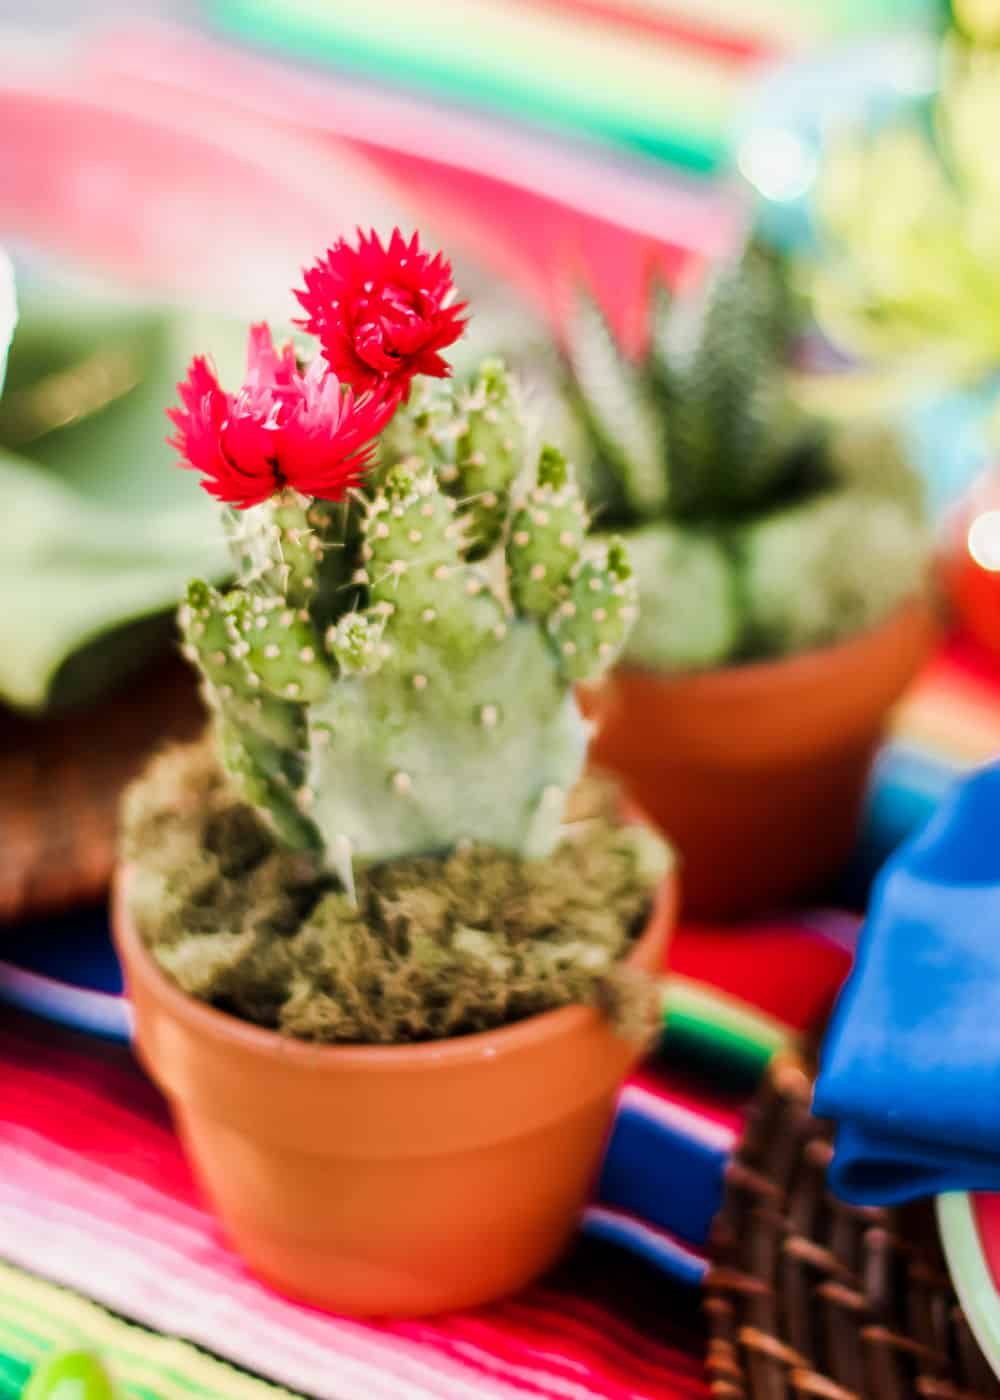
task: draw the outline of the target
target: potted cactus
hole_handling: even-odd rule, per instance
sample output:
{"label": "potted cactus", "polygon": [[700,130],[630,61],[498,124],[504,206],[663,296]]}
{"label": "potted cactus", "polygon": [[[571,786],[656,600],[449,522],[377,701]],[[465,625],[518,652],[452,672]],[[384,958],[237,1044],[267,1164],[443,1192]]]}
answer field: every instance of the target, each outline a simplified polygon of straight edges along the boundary
{"label": "potted cactus", "polygon": [[622,544],[589,545],[586,512],[569,466],[553,447],[529,462],[516,395],[503,367],[491,361],[468,383],[440,385],[429,411],[417,377],[447,374],[440,352],[462,332],[447,265],[396,234],[385,249],[375,238],[340,244],[308,273],[301,297],[322,350],[308,365],[255,326],[244,389],[227,395],[204,360],[195,360],[174,417],[181,457],[223,503],[238,579],[226,593],[194,581],[179,615],[186,654],[199,669],[213,722],[203,743],[159,758],[127,799],[115,920],[141,1056],[166,1093],[195,1167],[229,1234],[257,1273],[294,1296],[354,1314],[419,1313],[475,1303],[516,1288],[551,1263],[566,1244],[596,1168],[619,1082],[641,1051],[672,914],[669,856],[650,831],[621,824],[603,793],[578,788],[588,738],[573,686],[615,661],[635,614],[635,582]]}
{"label": "potted cactus", "polygon": [[683,858],[683,895],[693,913],[728,916],[801,896],[833,872],[847,856],[857,827],[865,782],[884,717],[924,656],[930,625],[926,588],[929,548],[918,479],[885,429],[864,423],[831,432],[803,410],[790,386],[797,317],[783,261],[753,240],[735,258],[712,269],[704,286],[674,301],[659,287],[652,300],[647,351],[637,362],[623,357],[598,307],[586,295],[577,299],[565,343],[570,402],[590,458],[584,461],[588,495],[604,526],[624,533],[641,583],[641,610],[618,669],[587,701],[600,726],[593,750],[594,761],[622,773],[633,800],[665,829]]}

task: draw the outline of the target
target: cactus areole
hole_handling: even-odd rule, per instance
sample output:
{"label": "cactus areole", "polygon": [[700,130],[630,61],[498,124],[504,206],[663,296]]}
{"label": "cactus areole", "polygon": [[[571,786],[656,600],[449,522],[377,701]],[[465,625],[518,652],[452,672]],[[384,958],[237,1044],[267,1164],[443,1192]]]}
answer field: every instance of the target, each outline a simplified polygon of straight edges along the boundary
{"label": "cactus areole", "polygon": [[[440,286],[448,268],[396,234],[385,251],[373,235],[350,260],[343,244],[306,275],[310,321],[322,333],[324,349],[305,367],[290,345],[276,352],[265,327],[252,329],[247,382],[236,394],[223,392],[204,360],[195,360],[173,419],[186,464],[202,471],[205,489],[229,502],[226,520],[238,581],[226,593],[194,580],[179,614],[186,654],[202,673],[225,767],[290,846],[319,850],[348,883],[351,862],[448,852],[465,840],[541,858],[557,844],[565,801],[582,768],[587,736],[573,696],[573,682],[598,674],[616,658],[636,612],[635,585],[622,545],[588,546],[586,511],[569,466],[555,448],[544,447],[536,469],[527,461],[515,389],[502,365],[489,361],[469,384],[443,384],[447,366],[433,347],[456,327]],[[370,351],[361,392],[342,385],[322,356],[332,344],[338,369],[372,345],[378,327],[335,329],[337,315],[350,313],[385,321],[378,352]],[[357,272],[358,257],[370,290],[348,306],[336,296]],[[431,282],[427,297],[412,280],[403,288],[399,266],[410,262]],[[408,335],[416,348],[411,366],[400,368]],[[440,377],[426,388],[419,370]],[[330,270],[348,262],[339,280]]]}

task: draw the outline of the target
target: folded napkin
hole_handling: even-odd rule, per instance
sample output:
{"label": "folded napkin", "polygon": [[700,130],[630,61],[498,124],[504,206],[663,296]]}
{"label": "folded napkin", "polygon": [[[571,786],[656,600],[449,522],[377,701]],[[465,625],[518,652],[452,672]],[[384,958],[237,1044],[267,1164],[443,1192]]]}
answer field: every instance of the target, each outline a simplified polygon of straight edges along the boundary
{"label": "folded napkin", "polygon": [[1000,1190],[1000,764],[994,763],[957,782],[928,825],[890,860],[876,883],[855,967],[842,995],[823,1052],[814,1110],[839,1124],[830,1179],[833,1190],[851,1202],[887,1205],[948,1190]]}

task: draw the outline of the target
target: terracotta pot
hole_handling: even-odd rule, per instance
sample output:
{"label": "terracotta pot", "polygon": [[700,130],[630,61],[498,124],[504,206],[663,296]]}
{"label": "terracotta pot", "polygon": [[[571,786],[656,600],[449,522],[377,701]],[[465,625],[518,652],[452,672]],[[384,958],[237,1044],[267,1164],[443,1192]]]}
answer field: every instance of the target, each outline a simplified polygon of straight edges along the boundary
{"label": "terracotta pot", "polygon": [[711,672],[672,676],[623,667],[583,698],[584,707],[598,727],[591,749],[591,761],[622,776],[628,800],[663,829],[680,855],[684,914],[712,918],[736,916],[790,903],[816,890],[845,864],[857,836],[869,772],[887,714],[925,659],[936,630],[931,605],[917,602],[904,605],[884,624],[838,645],[778,661],[742,665]]}
{"label": "terracotta pot", "polygon": [[[618,1038],[598,1011],[580,1007],[559,1009],[499,1030],[413,1046],[312,1046],[245,1023],[185,996],[161,973],[137,936],[127,910],[127,869],[115,881],[114,933],[134,1011],[136,1048],[145,1066],[165,1093],[192,1165],[231,1239],[254,1272],[284,1293],[333,1310],[359,1315],[414,1315],[467,1307],[515,1291],[554,1264],[570,1240],[596,1174],[620,1083],[637,1058],[636,1047]],[[663,886],[646,930],[629,955],[628,964],[651,972],[660,969],[676,912],[673,880]]]}

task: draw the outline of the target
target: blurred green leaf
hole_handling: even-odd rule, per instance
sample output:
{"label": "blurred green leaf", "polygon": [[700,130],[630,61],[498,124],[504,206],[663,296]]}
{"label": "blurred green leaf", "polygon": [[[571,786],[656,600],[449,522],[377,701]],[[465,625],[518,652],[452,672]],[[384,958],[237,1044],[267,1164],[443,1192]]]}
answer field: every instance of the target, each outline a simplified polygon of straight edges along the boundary
{"label": "blurred green leaf", "polygon": [[[21,322],[11,351],[8,382],[0,406],[0,497],[4,502],[5,549],[0,553],[0,698],[27,709],[84,698],[140,660],[163,633],[162,625],[138,626],[171,610],[191,574],[221,577],[229,566],[214,503],[200,490],[195,474],[180,469],[167,439],[166,407],[176,401],[176,385],[193,353],[211,352],[226,383],[242,378],[246,328],[207,314],[108,303],[91,296],[68,300],[64,293],[35,291],[21,297]],[[85,646],[87,665],[71,664]]]}
{"label": "blurred green leaf", "polygon": [[4,250],[0,247],[0,391],[3,387],[9,346],[17,321],[17,304],[12,263]]}
{"label": "blurred green leaf", "polygon": [[[0,499],[4,499],[5,547],[0,554],[0,695],[15,705],[32,708],[46,704],[54,677],[72,653],[106,633],[172,608],[192,574],[224,575],[227,568],[225,544],[208,498],[150,510],[115,506],[86,497],[80,490],[24,461],[4,453],[0,457]],[[61,694],[61,700],[82,698],[82,694]]]}

